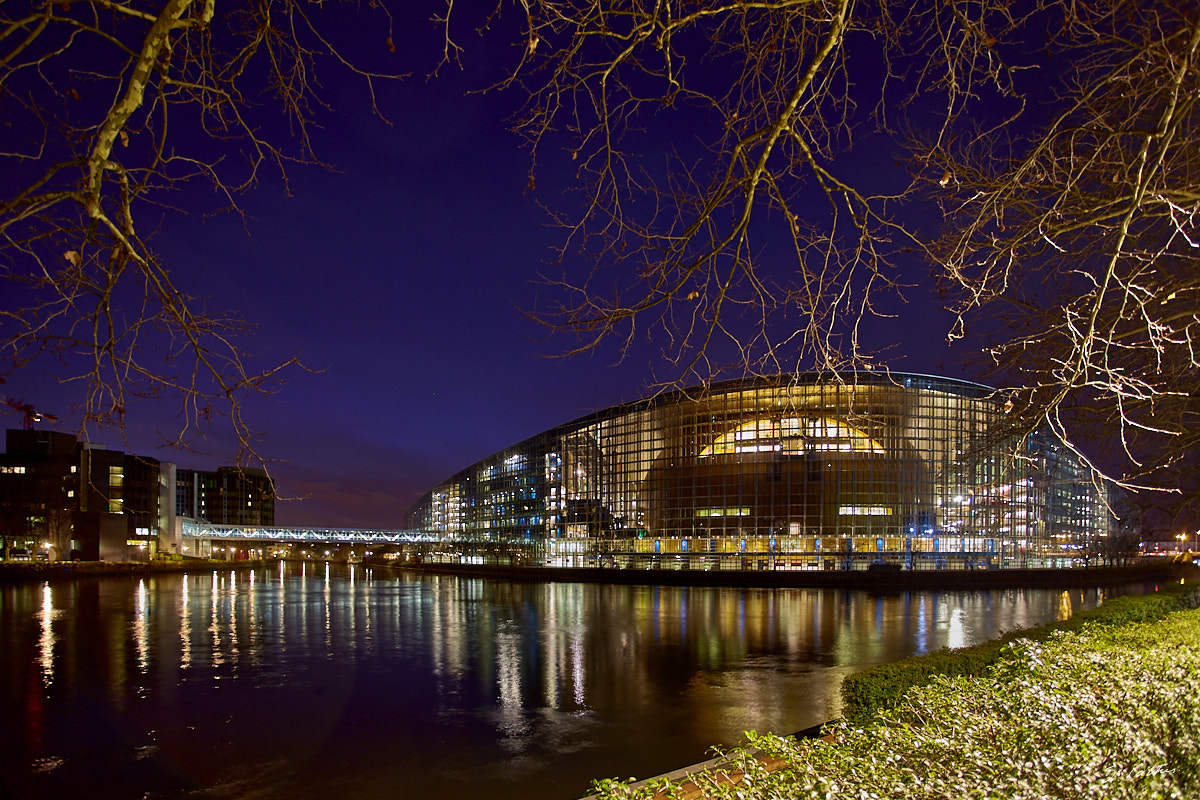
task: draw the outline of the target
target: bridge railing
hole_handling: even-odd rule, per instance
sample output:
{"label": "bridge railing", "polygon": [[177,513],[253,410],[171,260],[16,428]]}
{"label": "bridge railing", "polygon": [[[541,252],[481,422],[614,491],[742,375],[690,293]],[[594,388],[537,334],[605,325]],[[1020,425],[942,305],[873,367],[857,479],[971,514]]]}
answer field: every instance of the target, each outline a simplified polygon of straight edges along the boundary
{"label": "bridge railing", "polygon": [[391,530],[245,526],[212,524],[205,521],[186,518],[182,522],[182,536],[191,538],[221,540],[330,543],[375,544],[430,543],[440,541],[436,534],[415,530]]}

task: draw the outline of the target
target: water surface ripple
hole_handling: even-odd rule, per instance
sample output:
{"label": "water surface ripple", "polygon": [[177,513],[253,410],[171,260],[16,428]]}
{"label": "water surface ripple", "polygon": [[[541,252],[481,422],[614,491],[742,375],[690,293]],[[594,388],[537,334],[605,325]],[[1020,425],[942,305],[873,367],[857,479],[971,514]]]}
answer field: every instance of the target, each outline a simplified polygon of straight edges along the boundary
{"label": "water surface ripple", "polygon": [[647,777],[704,759],[711,744],[736,744],[744,730],[793,732],[838,716],[838,682],[852,670],[939,648],[968,645],[1010,630],[1064,617],[1103,598],[1102,589],[873,593],[838,590],[709,588],[520,583],[441,576],[419,577],[368,568],[306,563],[254,570],[0,587],[0,797],[341,799],[504,797],[561,800],[582,796],[593,777]]}

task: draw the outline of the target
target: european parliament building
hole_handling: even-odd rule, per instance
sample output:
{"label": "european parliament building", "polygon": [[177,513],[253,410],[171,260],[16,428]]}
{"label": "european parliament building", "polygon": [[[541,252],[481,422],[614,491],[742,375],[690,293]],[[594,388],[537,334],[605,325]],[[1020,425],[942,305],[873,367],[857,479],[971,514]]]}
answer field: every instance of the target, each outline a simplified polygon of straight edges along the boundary
{"label": "european parliament building", "polygon": [[459,472],[424,495],[409,512],[408,527],[437,533],[439,541],[423,554],[431,559],[476,563],[676,569],[866,569],[882,563],[905,569],[1034,567],[1064,564],[1087,545],[1108,536],[1113,524],[1104,490],[1079,458],[1050,436],[1013,437],[1003,433],[1004,401],[994,390],[969,382],[923,375],[870,373],[838,379],[808,374],[730,381],[606,409],[532,437]]}

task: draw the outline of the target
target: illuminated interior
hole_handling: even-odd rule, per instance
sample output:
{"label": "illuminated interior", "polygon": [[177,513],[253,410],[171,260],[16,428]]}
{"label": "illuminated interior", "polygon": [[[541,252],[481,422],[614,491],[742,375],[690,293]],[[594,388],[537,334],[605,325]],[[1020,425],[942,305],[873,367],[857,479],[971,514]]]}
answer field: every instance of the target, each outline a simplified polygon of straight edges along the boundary
{"label": "illuminated interior", "polygon": [[790,417],[781,419],[761,418],[745,423],[702,450],[701,457],[760,452],[778,452],[792,454],[827,451],[885,453],[883,447],[862,431],[846,423],[826,417]]}
{"label": "illuminated interior", "polygon": [[1036,435],[1021,443],[995,435],[1004,415],[1003,399],[986,386],[951,379],[893,373],[840,381],[813,374],[735,381],[607,409],[534,436],[462,470],[427,493],[407,514],[406,527],[436,535],[439,545],[413,544],[424,557],[463,561],[654,569],[865,569],[878,562],[905,569],[1037,567],[1070,559],[1085,543],[1107,536],[1113,522],[1103,492],[1079,458],[1048,436]]}

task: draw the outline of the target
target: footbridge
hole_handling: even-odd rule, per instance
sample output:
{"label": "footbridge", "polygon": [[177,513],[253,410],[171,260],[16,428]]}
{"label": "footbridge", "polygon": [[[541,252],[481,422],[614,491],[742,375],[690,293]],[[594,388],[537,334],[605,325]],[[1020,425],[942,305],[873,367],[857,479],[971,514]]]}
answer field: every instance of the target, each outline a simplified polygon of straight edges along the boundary
{"label": "footbridge", "polygon": [[213,524],[203,520],[184,518],[182,522],[182,537],[206,540],[315,544],[372,544],[433,543],[439,541],[437,534],[418,530],[388,530],[299,527],[274,527],[223,525]]}

